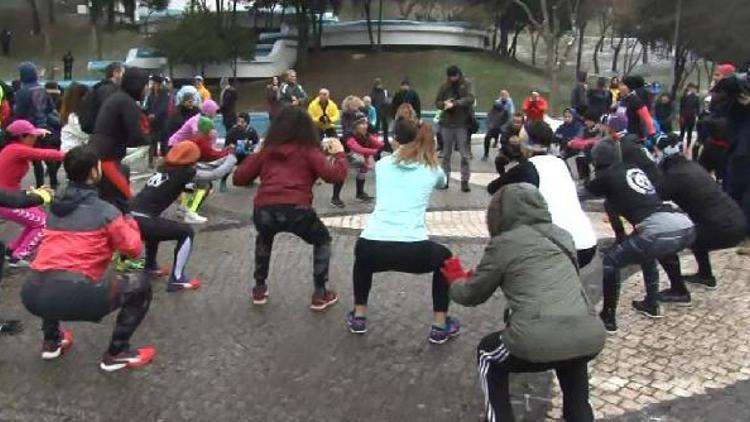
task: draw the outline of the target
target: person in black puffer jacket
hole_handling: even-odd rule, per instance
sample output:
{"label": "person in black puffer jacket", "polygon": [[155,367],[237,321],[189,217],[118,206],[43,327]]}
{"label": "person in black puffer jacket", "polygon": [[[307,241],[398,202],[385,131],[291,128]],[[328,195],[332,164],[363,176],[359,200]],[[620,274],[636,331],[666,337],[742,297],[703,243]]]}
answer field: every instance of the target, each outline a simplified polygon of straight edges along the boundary
{"label": "person in black puffer jacket", "polygon": [[710,289],[716,288],[716,280],[712,272],[709,251],[730,248],[740,243],[744,238],[746,225],[741,208],[721,188],[706,170],[694,161],[690,161],[680,154],[681,147],[678,135],[671,135],[660,140],[656,146],[662,157],[659,165],[662,171],[661,181],[656,187],[661,199],[672,201],[685,211],[695,224],[697,236],[692,246],[692,250],[698,265],[698,274],[683,277],[686,282],[702,285]]}

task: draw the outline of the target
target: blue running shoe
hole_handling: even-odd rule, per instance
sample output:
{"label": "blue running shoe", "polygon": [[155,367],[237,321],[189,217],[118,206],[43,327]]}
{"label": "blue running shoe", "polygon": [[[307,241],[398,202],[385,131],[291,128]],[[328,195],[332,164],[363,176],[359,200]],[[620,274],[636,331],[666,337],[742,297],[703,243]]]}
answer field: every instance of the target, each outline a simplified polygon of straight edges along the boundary
{"label": "blue running shoe", "polygon": [[361,317],[355,316],[354,311],[350,311],[347,313],[346,322],[351,333],[358,334],[363,334],[367,332],[366,321],[366,317]]}
{"label": "blue running shoe", "polygon": [[460,331],[460,321],[452,317],[448,316],[446,319],[446,327],[444,328],[433,325],[430,332],[428,339],[429,342],[435,344],[442,344],[446,343],[450,339],[458,335]]}

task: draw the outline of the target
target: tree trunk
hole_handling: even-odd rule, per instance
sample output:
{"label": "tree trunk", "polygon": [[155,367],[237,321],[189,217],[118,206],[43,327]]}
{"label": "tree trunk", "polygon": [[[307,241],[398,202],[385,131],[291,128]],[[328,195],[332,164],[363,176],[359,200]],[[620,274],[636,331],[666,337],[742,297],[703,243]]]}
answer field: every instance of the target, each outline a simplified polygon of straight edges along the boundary
{"label": "tree trunk", "polygon": [[531,33],[532,55],[531,60],[532,66],[536,66],[537,53],[537,49],[540,36],[537,31],[532,31]]}
{"label": "tree trunk", "polygon": [[297,61],[298,67],[302,67],[306,66],[308,57],[309,37],[309,22],[307,12],[307,6],[303,0],[296,5],[296,14],[298,37],[297,55],[298,57]]}
{"label": "tree trunk", "polygon": [[48,20],[49,25],[54,26],[56,23],[56,17],[54,4],[54,0],[47,0],[47,4]]}
{"label": "tree trunk", "polygon": [[41,24],[39,12],[37,5],[36,0],[28,0],[31,7],[32,15],[32,33],[35,35],[39,35],[41,32]]}
{"label": "tree trunk", "polygon": [[506,57],[510,56],[509,43],[510,23],[507,18],[501,17],[499,21],[500,38],[498,48],[501,56]]}
{"label": "tree trunk", "polygon": [[115,0],[107,0],[107,30],[111,32],[114,28],[115,20]]}
{"label": "tree trunk", "polygon": [[383,0],[379,0],[378,11],[378,17],[377,40],[377,50],[380,51],[382,50],[382,32],[383,10]]}
{"label": "tree trunk", "polygon": [[643,65],[648,65],[649,63],[649,57],[648,53],[649,51],[649,47],[647,43],[641,42],[642,48],[642,56],[643,62],[642,60]]}
{"label": "tree trunk", "polygon": [[371,4],[372,0],[364,0],[363,4],[365,17],[367,26],[370,45],[372,47],[374,47],[375,43],[372,25],[371,14]]}
{"label": "tree trunk", "polygon": [[611,71],[615,73],[618,71],[618,67],[619,57],[625,38],[624,34],[620,36],[619,41],[617,45],[613,47],[614,50],[613,55]]}
{"label": "tree trunk", "polygon": [[604,43],[605,37],[603,34],[598,41],[595,47],[593,56],[594,72],[595,74],[599,74],[600,72],[599,57],[599,53],[602,48]]}
{"label": "tree trunk", "polygon": [[581,67],[583,50],[584,39],[586,27],[587,25],[585,21],[580,24],[580,33],[578,39],[578,47],[576,59],[576,71],[577,73],[581,71]]}
{"label": "tree trunk", "polygon": [[558,96],[559,86],[559,72],[555,62],[557,44],[555,36],[551,34],[546,34],[544,37],[544,41],[546,49],[545,68],[545,72],[551,83],[550,88],[549,103],[551,108],[553,108]]}
{"label": "tree trunk", "polygon": [[513,58],[513,59],[517,59],[517,52],[518,38],[524,28],[525,27],[521,26],[516,29],[513,36],[509,50],[509,56]]}

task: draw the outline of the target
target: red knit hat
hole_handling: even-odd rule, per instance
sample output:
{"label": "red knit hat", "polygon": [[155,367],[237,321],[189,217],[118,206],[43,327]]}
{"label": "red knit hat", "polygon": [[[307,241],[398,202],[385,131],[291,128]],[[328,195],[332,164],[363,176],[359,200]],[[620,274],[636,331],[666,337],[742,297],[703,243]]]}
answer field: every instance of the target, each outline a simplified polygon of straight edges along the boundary
{"label": "red knit hat", "polygon": [[194,142],[188,141],[184,141],[176,144],[170,149],[165,158],[166,164],[176,166],[194,165],[197,162],[201,155],[199,147]]}
{"label": "red knit hat", "polygon": [[736,68],[733,64],[729,63],[725,63],[717,66],[717,70],[721,76],[725,77],[730,75],[736,72]]}

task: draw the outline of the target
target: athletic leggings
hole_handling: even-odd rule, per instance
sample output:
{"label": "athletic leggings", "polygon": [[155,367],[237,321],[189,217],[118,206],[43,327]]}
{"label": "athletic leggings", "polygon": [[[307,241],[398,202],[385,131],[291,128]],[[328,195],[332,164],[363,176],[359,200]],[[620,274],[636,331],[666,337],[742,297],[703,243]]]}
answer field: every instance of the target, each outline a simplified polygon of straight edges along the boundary
{"label": "athletic leggings", "polygon": [[331,253],[331,238],[328,230],[312,208],[300,205],[271,205],[254,209],[253,219],[257,233],[255,248],[255,269],[254,276],[257,287],[265,285],[268,276],[273,243],[276,234],[283,232],[294,234],[313,246],[313,277],[316,290],[324,290],[329,276],[329,264]]}
{"label": "athletic leggings", "polygon": [[520,373],[543,372],[554,368],[563,394],[563,419],[567,422],[594,422],[593,412],[589,403],[589,394],[588,363],[593,357],[584,357],[561,361],[542,363],[531,362],[512,355],[503,342],[502,332],[497,332],[484,337],[480,342],[477,349],[477,361],[481,387],[483,391],[485,400],[485,417],[488,422],[510,422],[515,421],[510,400],[509,381],[509,373]]}
{"label": "athletic leggings", "polygon": [[433,307],[434,312],[447,312],[449,305],[449,287],[440,269],[443,265],[444,261],[452,256],[451,250],[442,245],[429,240],[413,242],[378,241],[359,238],[355,247],[355,261],[353,269],[353,281],[355,305],[367,305],[372,283],[373,274],[388,271],[394,271],[413,274],[433,273],[432,289]]}
{"label": "athletic leggings", "polygon": [[0,218],[14,222],[24,227],[22,232],[9,243],[8,247],[12,252],[12,257],[18,259],[26,258],[34,252],[42,238],[42,232],[46,225],[46,212],[39,206],[35,207],[20,209],[0,207]]}
{"label": "athletic leggings", "polygon": [[154,270],[158,269],[157,257],[159,243],[163,241],[177,241],[174,251],[174,257],[173,264],[170,276],[170,280],[181,281],[185,275],[184,271],[190,255],[194,240],[194,231],[189,225],[159,217],[150,217],[134,213],[135,220],[138,222],[142,238],[145,242],[146,259],[145,266],[146,270]]}
{"label": "athletic leggings", "polygon": [[37,188],[43,186],[45,181],[44,174],[46,165],[46,170],[50,180],[50,187],[56,189],[59,184],[57,175],[58,171],[62,164],[60,161],[47,160],[47,161],[36,160],[32,162],[35,181]]}
{"label": "athletic leggings", "polygon": [[42,318],[42,327],[45,341],[60,341],[59,321],[81,321],[98,322],[114,310],[119,309],[109,348],[109,354],[116,354],[129,348],[129,340],[147,313],[152,295],[150,279],[143,273],[125,273],[95,281],[88,278],[81,274],[67,271],[49,271],[41,272],[33,271],[22,288],[21,296],[24,306],[34,315]]}

